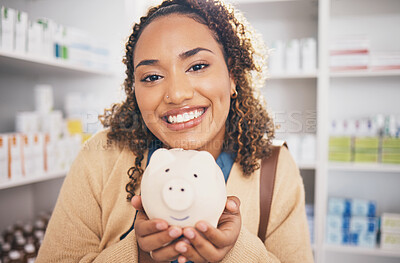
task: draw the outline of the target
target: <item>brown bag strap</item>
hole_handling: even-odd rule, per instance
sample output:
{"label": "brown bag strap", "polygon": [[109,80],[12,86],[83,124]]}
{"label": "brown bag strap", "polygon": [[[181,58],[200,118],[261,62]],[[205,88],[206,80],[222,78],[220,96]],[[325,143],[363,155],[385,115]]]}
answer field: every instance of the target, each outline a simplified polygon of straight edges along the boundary
{"label": "brown bag strap", "polygon": [[283,145],[287,147],[286,143],[282,142],[280,146],[273,145],[271,148],[271,155],[267,158],[263,158],[261,162],[260,181],[260,216],[258,232],[258,236],[264,244],[266,235],[272,201],[277,165],[279,153]]}

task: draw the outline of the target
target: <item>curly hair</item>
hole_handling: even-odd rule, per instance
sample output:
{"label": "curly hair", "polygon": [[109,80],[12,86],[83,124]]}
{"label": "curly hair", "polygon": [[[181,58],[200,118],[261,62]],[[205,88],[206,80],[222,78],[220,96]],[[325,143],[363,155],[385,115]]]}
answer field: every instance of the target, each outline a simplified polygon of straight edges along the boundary
{"label": "curly hair", "polygon": [[123,61],[126,66],[124,88],[127,96],[125,101],[119,104],[114,104],[111,109],[106,109],[102,119],[103,126],[110,128],[107,135],[109,143],[116,142],[126,144],[136,157],[134,166],[128,170],[129,182],[126,187],[128,201],[135,195],[135,190],[139,187],[143,171],[141,164],[145,153],[152,143],[156,142],[157,138],[148,129],[141,115],[135,95],[133,57],[136,44],[145,27],[158,17],[174,14],[181,14],[193,18],[198,22],[206,25],[214,34],[215,39],[221,44],[229,72],[234,78],[238,97],[231,99],[229,114],[225,124],[225,137],[222,150],[235,154],[235,161],[240,164],[244,175],[248,176],[259,168],[258,159],[269,156],[271,142],[274,137],[274,127],[272,119],[267,112],[263,101],[259,96],[259,89],[264,84],[266,71],[265,66],[266,54],[262,40],[239,13],[229,6],[215,0],[166,0],[159,5],[149,9],[147,15],[140,18],[140,22],[133,25],[133,31],[126,44],[126,54]]}

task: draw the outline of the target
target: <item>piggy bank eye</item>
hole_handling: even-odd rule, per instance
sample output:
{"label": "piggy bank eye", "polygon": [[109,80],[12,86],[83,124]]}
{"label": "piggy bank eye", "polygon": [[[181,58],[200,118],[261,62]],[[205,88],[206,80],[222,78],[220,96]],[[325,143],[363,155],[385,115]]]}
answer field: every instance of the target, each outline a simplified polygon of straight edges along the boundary
{"label": "piggy bank eye", "polygon": [[194,174],[194,177],[197,178],[199,176],[196,174]]}
{"label": "piggy bank eye", "polygon": [[170,169],[168,167],[165,171],[165,172],[169,172]]}

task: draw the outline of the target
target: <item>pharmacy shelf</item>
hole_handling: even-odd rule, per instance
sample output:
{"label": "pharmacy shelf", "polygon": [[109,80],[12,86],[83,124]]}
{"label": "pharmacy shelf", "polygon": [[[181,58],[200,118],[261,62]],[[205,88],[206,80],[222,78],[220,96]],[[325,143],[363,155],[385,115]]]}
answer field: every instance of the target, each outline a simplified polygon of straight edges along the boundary
{"label": "pharmacy shelf", "polygon": [[68,171],[69,170],[64,170],[62,171],[54,172],[45,174],[45,175],[32,176],[28,178],[24,178],[6,181],[4,182],[0,182],[0,190],[5,189],[11,188],[19,186],[27,185],[35,183],[47,181],[53,179],[65,177]]}
{"label": "pharmacy shelf", "polygon": [[331,78],[343,78],[362,77],[385,77],[389,76],[398,77],[400,76],[400,70],[383,70],[377,71],[379,70],[374,71],[370,70],[361,70],[359,71],[336,72],[331,72],[330,75]]}
{"label": "pharmacy shelf", "polygon": [[396,164],[392,164],[372,163],[348,163],[330,162],[328,168],[332,171],[343,171],[364,172],[381,172],[400,173],[400,165]]}
{"label": "pharmacy shelf", "polygon": [[298,168],[304,170],[312,170],[316,169],[316,163],[314,162],[315,163],[309,162],[297,162]]}
{"label": "pharmacy shelf", "polygon": [[271,3],[288,2],[305,2],[318,1],[316,0],[229,0],[229,2],[237,4],[246,4],[263,3]]}
{"label": "pharmacy shelf", "polygon": [[392,257],[396,257],[400,258],[400,251],[390,250],[386,250],[379,248],[366,248],[351,246],[330,245],[325,245],[324,247],[325,251],[330,252],[348,253],[353,254],[366,255],[375,256]]}
{"label": "pharmacy shelf", "polygon": [[48,74],[53,74],[59,76],[69,76],[89,75],[106,76],[110,76],[115,75],[110,71],[100,70],[73,64],[67,61],[59,60],[53,58],[49,58],[37,56],[26,54],[21,54],[14,52],[0,50],[0,68],[1,72],[5,73],[14,74],[18,74],[20,75],[22,71],[24,74],[37,75],[45,73]]}
{"label": "pharmacy shelf", "polygon": [[267,78],[270,80],[274,80],[291,79],[315,79],[318,77],[318,73],[316,72],[312,73],[307,73],[289,74],[272,74]]}

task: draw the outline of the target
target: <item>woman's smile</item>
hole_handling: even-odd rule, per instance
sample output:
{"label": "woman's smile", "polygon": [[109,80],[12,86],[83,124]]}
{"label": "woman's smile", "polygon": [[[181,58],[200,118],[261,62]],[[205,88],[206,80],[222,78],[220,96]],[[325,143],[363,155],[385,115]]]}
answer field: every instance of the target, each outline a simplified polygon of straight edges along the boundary
{"label": "woman's smile", "polygon": [[206,113],[208,107],[194,106],[183,107],[178,109],[174,109],[167,112],[162,118],[162,119],[166,124],[168,128],[174,131],[178,131],[192,128],[200,124],[203,118]]}

